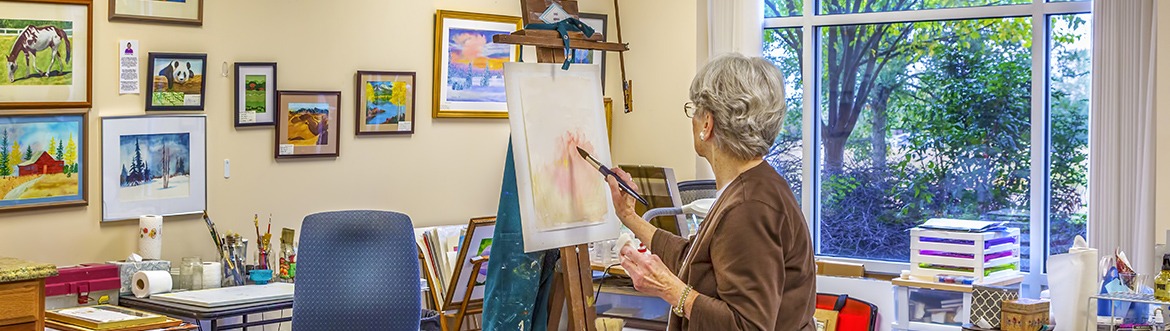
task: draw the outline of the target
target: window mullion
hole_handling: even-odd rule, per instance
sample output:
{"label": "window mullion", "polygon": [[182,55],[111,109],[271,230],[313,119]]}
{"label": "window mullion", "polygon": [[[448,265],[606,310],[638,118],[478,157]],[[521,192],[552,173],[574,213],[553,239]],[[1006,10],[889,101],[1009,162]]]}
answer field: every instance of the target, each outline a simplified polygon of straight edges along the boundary
{"label": "window mullion", "polygon": [[1048,53],[1049,45],[1047,16],[1043,13],[1043,7],[1037,6],[1032,14],[1032,45],[1031,124],[1029,202],[1029,262],[1030,272],[1026,277],[1025,296],[1034,298],[1038,297],[1045,277],[1044,264],[1047,256],[1048,193],[1050,187],[1048,178],[1049,170],[1048,154],[1050,149],[1047,101],[1048,79]]}

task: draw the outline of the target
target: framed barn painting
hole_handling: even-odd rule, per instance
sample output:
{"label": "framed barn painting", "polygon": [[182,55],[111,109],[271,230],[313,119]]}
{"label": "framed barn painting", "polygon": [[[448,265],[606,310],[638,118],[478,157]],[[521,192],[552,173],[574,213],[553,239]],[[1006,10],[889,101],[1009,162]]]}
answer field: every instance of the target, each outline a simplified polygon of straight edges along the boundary
{"label": "framed barn painting", "polygon": [[0,211],[35,208],[86,205],[87,158],[87,127],[88,119],[86,110],[56,110],[49,112],[15,111],[0,115]]}
{"label": "framed barn painting", "polygon": [[131,21],[164,23],[186,25],[202,26],[203,20],[203,0],[109,0],[109,21]]}
{"label": "framed barn painting", "polygon": [[359,71],[356,76],[356,108],[357,112],[355,134],[360,135],[399,134],[414,134],[415,84],[415,72],[389,72]]}
{"label": "framed barn painting", "polygon": [[206,210],[207,187],[206,156],[206,117],[202,115],[102,117],[102,221],[113,221],[133,219],[149,214],[166,216],[199,213]]}
{"label": "framed barn painting", "polygon": [[0,79],[0,109],[27,108],[89,108],[92,103],[92,5],[91,0],[0,0]]}
{"label": "framed barn painting", "polygon": [[278,91],[277,98],[275,159],[314,157],[339,157],[339,135],[340,99],[341,91]]}
{"label": "framed barn painting", "polygon": [[204,80],[206,76],[206,54],[152,53],[151,52],[147,63],[148,74],[146,100],[146,111],[197,110],[203,110],[206,84]]}
{"label": "framed barn painting", "polygon": [[516,61],[519,57],[519,46],[493,43],[493,36],[511,33],[521,28],[520,17],[446,11],[441,10],[436,14],[435,31],[435,48],[432,116],[436,118],[504,118],[508,116],[503,74],[503,63]]}
{"label": "framed barn painting", "polygon": [[277,63],[235,63],[235,127],[262,126],[270,126],[274,123],[275,103],[277,87]]}

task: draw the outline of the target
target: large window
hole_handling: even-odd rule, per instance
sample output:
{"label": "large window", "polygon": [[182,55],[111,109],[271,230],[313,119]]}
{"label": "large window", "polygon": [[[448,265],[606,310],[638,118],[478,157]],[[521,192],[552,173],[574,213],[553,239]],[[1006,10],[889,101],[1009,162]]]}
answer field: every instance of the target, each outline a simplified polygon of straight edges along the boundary
{"label": "large window", "polygon": [[[765,0],[764,56],[776,63],[786,75],[789,116],[768,160],[793,186],[816,234],[817,255],[888,262],[893,266],[909,261],[909,237],[906,230],[934,217],[1007,221],[1023,233],[1021,268],[1025,271],[1041,271],[1048,255],[1066,252],[1074,237],[1087,231],[1088,105],[1090,74],[1090,4],[1084,2],[1054,3],[1013,0],[934,1],[928,0]],[[803,77],[816,79],[807,85]]]}

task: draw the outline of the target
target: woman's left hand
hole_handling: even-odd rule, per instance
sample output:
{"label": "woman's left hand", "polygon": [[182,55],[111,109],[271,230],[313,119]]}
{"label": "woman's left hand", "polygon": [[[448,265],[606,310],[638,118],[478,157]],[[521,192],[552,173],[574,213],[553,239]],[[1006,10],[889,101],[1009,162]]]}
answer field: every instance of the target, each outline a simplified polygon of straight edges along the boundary
{"label": "woman's left hand", "polygon": [[622,265],[626,272],[632,278],[634,287],[640,292],[661,298],[673,305],[678,301],[685,286],[684,282],[671,272],[657,255],[640,252],[628,244],[621,249]]}

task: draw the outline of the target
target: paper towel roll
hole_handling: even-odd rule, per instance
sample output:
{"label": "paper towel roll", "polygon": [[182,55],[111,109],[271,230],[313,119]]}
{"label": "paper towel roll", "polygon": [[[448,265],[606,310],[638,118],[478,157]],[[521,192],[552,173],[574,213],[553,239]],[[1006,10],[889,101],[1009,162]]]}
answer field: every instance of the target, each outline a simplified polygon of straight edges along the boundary
{"label": "paper towel roll", "polygon": [[1061,326],[1061,330],[1086,330],[1087,324],[1086,317],[1090,312],[1087,306],[1088,298],[1097,292],[1099,279],[1098,268],[1098,253],[1096,249],[1088,248],[1084,239],[1078,236],[1067,254],[1051,255],[1048,261],[1048,277],[1051,299],[1051,313],[1057,324]]}
{"label": "paper towel roll", "polygon": [[140,217],[140,224],[138,230],[139,237],[138,246],[139,255],[146,259],[161,259],[162,237],[162,230],[163,220],[162,216],[154,215],[144,215]]}
{"label": "paper towel roll", "polygon": [[170,272],[159,270],[153,270],[149,271],[140,271],[135,274],[132,280],[132,291],[135,296],[139,298],[145,298],[154,294],[163,293],[171,291],[173,283]]}
{"label": "paper towel roll", "polygon": [[222,264],[218,262],[203,262],[202,280],[204,290],[205,289],[221,287],[223,270],[222,269]]}

